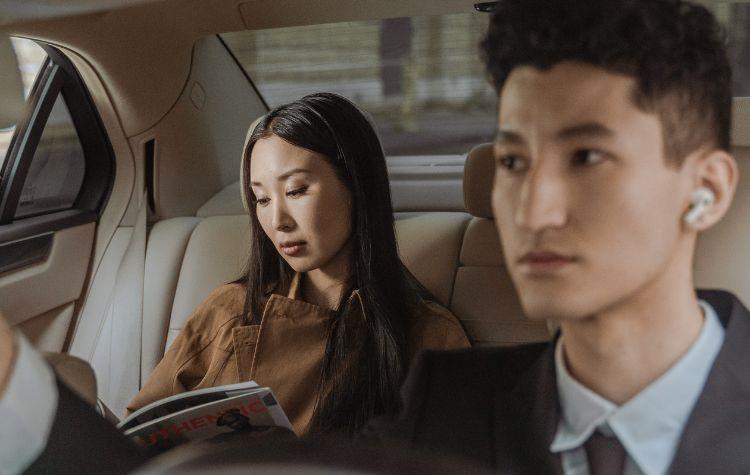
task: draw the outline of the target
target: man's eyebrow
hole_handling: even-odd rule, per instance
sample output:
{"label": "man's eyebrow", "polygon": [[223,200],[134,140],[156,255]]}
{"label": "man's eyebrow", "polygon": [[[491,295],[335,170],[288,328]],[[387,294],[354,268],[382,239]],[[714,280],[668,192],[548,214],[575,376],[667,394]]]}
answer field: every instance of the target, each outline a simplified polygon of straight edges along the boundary
{"label": "man's eyebrow", "polygon": [[597,122],[589,122],[563,128],[557,134],[557,139],[564,140],[583,136],[594,137],[610,137],[614,135],[613,131],[604,125]]}
{"label": "man's eyebrow", "polygon": [[508,130],[499,129],[496,133],[494,141],[496,143],[501,143],[515,145],[519,145],[524,143],[523,139],[518,133]]}
{"label": "man's eyebrow", "polygon": [[[312,173],[311,171],[306,169],[300,168],[297,168],[290,170],[277,177],[277,181],[283,181],[293,175],[298,174],[308,174]],[[251,181],[251,186],[262,186],[262,183],[255,181]]]}

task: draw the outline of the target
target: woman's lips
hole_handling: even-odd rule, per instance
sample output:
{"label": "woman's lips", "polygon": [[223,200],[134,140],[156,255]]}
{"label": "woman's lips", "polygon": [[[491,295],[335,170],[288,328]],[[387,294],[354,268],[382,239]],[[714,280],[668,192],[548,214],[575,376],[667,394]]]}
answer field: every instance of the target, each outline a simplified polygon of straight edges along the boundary
{"label": "woman's lips", "polygon": [[525,255],[518,261],[522,272],[534,275],[543,275],[555,273],[576,262],[576,258],[565,256],[551,252],[541,251],[543,252],[532,252]]}
{"label": "woman's lips", "polygon": [[296,241],[294,242],[285,242],[280,244],[280,248],[281,252],[288,256],[294,256],[302,252],[303,248],[307,245],[304,241]]}

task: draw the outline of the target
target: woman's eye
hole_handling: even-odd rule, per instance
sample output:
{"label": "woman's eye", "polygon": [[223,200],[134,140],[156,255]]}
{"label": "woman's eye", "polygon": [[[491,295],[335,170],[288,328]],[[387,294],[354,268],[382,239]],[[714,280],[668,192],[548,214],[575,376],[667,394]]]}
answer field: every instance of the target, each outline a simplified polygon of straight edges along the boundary
{"label": "woman's eye", "polygon": [[497,161],[499,165],[508,170],[512,172],[517,172],[525,170],[528,166],[528,160],[519,156],[515,155],[506,155],[500,157]]}
{"label": "woman's eye", "polygon": [[294,197],[302,195],[306,192],[308,188],[307,186],[302,186],[304,187],[299,187],[291,190],[286,193],[287,196]]}
{"label": "woman's eye", "polygon": [[592,165],[602,162],[606,159],[606,154],[602,152],[596,150],[586,149],[576,151],[573,155],[572,160],[573,165],[583,166]]}
{"label": "woman's eye", "polygon": [[262,197],[264,198],[257,198],[255,201],[256,205],[259,206],[263,206],[267,205],[270,201],[270,199],[266,197]]}

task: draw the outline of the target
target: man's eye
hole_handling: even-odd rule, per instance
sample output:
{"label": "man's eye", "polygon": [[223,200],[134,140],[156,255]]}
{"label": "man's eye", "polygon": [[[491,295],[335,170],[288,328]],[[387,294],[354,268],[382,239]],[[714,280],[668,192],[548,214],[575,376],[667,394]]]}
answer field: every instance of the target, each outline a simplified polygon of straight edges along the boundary
{"label": "man's eye", "polygon": [[593,165],[601,162],[606,159],[606,154],[602,152],[596,150],[586,149],[581,149],[583,150],[578,150],[574,153],[571,161],[573,165],[582,166]]}
{"label": "man's eye", "polygon": [[307,190],[308,189],[307,185],[302,187],[296,188],[291,190],[286,193],[287,196],[294,197],[300,196],[304,194]]}
{"label": "man's eye", "polygon": [[528,166],[528,160],[524,158],[520,157],[516,155],[506,155],[499,158],[497,162],[502,167],[512,172],[517,172],[525,170]]}

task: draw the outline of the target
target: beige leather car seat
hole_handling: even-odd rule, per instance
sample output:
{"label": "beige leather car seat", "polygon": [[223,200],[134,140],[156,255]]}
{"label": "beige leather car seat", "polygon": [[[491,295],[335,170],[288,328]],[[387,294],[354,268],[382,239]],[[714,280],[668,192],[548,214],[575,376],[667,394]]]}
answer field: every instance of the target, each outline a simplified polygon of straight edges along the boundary
{"label": "beige leather car seat", "polygon": [[534,322],[526,319],[504,262],[502,251],[493,219],[491,204],[491,195],[494,176],[494,162],[491,144],[481,144],[470,151],[465,162],[463,191],[465,207],[472,216],[465,233],[456,274],[451,309],[461,320],[473,341],[478,344],[493,344],[508,345],[549,340],[550,334],[545,322]]}
{"label": "beige leather car seat", "polygon": [[699,237],[696,251],[695,266],[695,285],[700,288],[713,288],[729,290],[739,297],[745,305],[750,305],[750,208],[748,204],[750,200],[750,147],[735,147],[733,151],[738,163],[740,175],[736,194],[732,206],[722,221]]}

